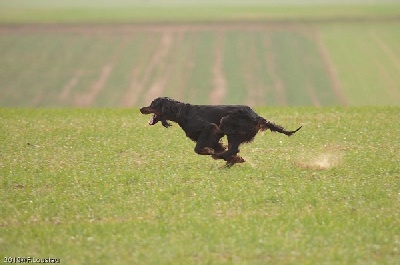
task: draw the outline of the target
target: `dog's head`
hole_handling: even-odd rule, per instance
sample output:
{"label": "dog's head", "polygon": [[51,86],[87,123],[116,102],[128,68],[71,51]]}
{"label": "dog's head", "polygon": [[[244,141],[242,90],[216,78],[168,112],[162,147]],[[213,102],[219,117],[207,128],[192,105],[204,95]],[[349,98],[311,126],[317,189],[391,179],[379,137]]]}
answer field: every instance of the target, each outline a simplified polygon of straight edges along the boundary
{"label": "dog's head", "polygon": [[150,125],[154,125],[160,121],[161,121],[164,127],[169,127],[170,125],[166,120],[168,119],[169,114],[170,106],[173,102],[174,101],[166,97],[160,97],[155,99],[151,102],[150,106],[141,108],[140,111],[143,114],[153,114],[149,122]]}

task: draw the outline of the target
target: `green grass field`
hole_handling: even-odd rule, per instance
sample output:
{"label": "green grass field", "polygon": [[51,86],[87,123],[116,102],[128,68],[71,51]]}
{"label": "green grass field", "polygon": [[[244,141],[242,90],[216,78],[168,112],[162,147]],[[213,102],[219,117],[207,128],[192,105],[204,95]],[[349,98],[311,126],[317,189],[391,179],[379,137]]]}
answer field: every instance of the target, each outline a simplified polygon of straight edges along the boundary
{"label": "green grass field", "polygon": [[[348,1],[268,0],[217,1],[205,0],[201,4],[193,0],[112,0],[62,1],[0,0],[0,256],[5,263],[15,257],[56,258],[65,264],[400,264],[400,154],[400,85],[400,6],[398,1]],[[194,103],[205,104],[234,103],[255,106],[259,114],[291,130],[303,124],[303,129],[292,137],[266,132],[257,136],[253,143],[241,146],[241,154],[247,162],[228,169],[222,167],[225,162],[194,154],[194,145],[176,124],[168,130],[159,125],[152,127],[147,125],[148,116],[140,115],[138,108],[160,95]]]}
{"label": "green grass field", "polygon": [[49,257],[61,259],[61,264],[328,264],[397,264],[400,259],[400,221],[399,214],[400,166],[399,107],[370,108],[257,108],[260,114],[291,129],[301,124],[305,127],[292,137],[267,132],[258,136],[253,143],[243,146],[241,153],[247,162],[229,169],[221,169],[223,162],[193,153],[194,145],[175,124],[170,130],[159,126],[151,127],[147,125],[148,116],[140,115],[137,109],[93,110],[63,110],[1,109],[0,198],[0,253],[1,257],[28,256],[38,258]]}

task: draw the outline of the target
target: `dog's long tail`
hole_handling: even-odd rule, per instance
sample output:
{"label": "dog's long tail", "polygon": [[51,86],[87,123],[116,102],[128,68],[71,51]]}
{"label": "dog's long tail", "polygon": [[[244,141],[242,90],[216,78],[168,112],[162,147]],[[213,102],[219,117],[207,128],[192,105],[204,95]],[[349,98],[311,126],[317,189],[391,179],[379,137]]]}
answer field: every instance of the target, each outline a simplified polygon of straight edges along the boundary
{"label": "dog's long tail", "polygon": [[259,122],[259,126],[260,130],[264,131],[265,130],[270,130],[273,132],[277,132],[282,133],[288,136],[291,136],[302,128],[302,126],[293,131],[288,131],[284,128],[283,127],[265,119],[261,117],[260,116]]}

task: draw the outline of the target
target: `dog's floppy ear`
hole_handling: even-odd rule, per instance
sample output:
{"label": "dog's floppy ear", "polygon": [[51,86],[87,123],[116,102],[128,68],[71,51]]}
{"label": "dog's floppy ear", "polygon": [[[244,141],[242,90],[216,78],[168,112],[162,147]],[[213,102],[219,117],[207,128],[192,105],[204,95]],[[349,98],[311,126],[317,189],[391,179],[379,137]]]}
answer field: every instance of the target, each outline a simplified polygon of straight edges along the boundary
{"label": "dog's floppy ear", "polygon": [[172,109],[171,102],[169,100],[165,100],[162,102],[161,109],[161,115],[166,116],[164,117],[168,117],[174,114],[173,111],[173,107]]}

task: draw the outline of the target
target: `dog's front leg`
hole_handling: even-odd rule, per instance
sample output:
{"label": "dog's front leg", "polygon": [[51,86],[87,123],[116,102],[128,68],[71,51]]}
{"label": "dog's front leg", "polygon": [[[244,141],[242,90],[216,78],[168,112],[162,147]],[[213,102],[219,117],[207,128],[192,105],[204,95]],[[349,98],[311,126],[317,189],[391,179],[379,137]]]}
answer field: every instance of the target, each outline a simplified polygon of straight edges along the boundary
{"label": "dog's front leg", "polygon": [[169,126],[173,126],[165,120],[163,120],[165,119],[161,120],[162,125],[166,128],[171,127]]}

